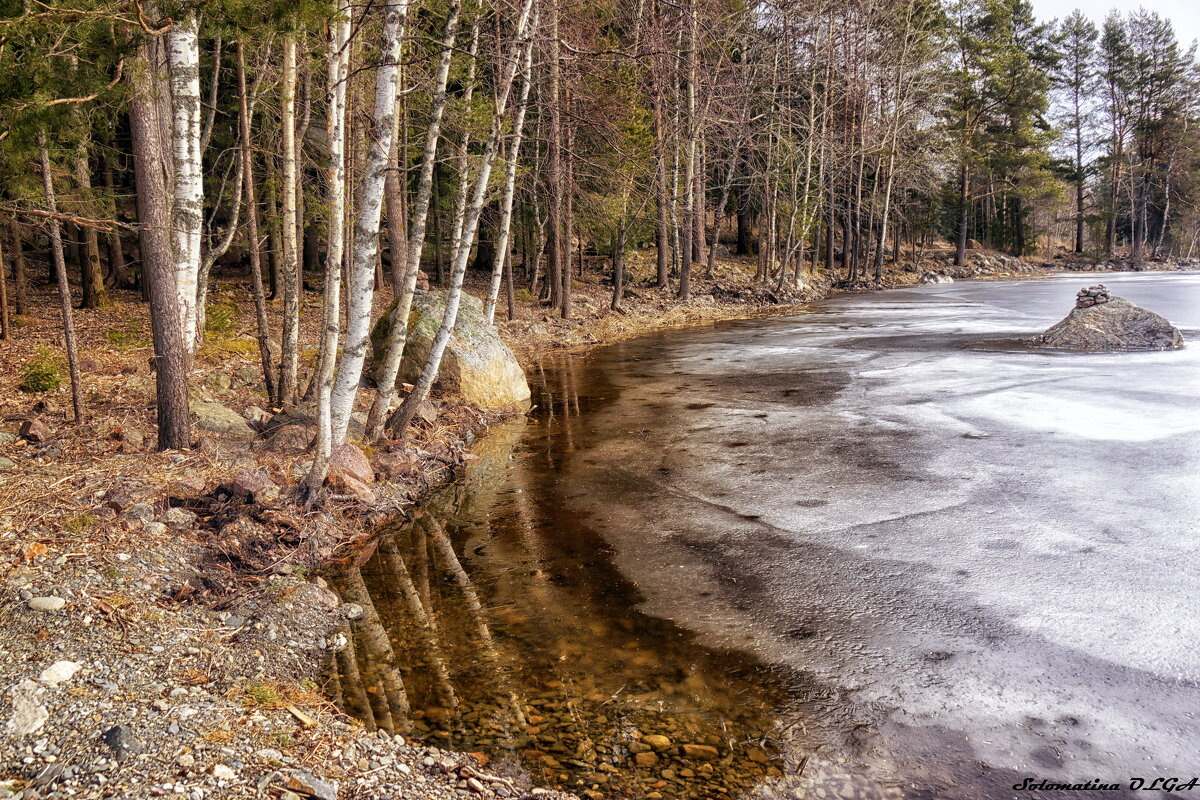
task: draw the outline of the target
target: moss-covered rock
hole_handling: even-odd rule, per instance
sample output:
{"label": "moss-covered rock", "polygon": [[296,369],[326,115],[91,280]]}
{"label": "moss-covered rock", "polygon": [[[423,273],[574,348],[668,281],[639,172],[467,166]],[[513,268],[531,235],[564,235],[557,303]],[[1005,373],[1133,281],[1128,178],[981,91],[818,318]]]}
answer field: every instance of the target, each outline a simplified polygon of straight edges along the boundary
{"label": "moss-covered rock", "polygon": [[[484,408],[525,410],[529,407],[531,394],[525,375],[511,351],[500,338],[495,328],[486,321],[482,301],[464,292],[453,331],[442,360],[436,386],[446,394]],[[447,293],[441,290],[416,292],[408,322],[407,340],[399,374],[402,381],[415,384],[426,361],[444,313]],[[384,359],[391,330],[389,308],[372,330],[371,338],[376,380]]]}

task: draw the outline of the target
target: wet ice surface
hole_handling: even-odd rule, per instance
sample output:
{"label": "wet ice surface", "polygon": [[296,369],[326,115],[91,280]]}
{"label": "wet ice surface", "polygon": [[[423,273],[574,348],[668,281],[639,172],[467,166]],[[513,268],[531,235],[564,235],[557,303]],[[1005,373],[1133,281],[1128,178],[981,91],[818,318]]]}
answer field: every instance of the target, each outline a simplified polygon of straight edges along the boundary
{"label": "wet ice surface", "polygon": [[593,446],[563,464],[564,500],[616,547],[616,564],[645,594],[644,610],[695,630],[715,645],[748,649],[781,670],[828,688],[797,698],[781,734],[821,743],[812,767],[793,783],[823,783],[822,762],[850,771],[866,795],[882,786],[911,797],[1009,797],[1024,776],[1079,781],[1200,774],[1200,617],[1194,611],[1200,595],[1200,346],[1200,275],[1159,273],[1098,276],[1114,293],[1168,317],[1192,344],[1177,352],[1099,355],[1036,351],[1027,342],[1067,314],[1079,285],[1096,282],[1097,275],[1017,283],[966,283],[843,297],[821,304],[818,315],[742,323],[648,340],[604,351],[589,363],[620,391],[589,418]]}

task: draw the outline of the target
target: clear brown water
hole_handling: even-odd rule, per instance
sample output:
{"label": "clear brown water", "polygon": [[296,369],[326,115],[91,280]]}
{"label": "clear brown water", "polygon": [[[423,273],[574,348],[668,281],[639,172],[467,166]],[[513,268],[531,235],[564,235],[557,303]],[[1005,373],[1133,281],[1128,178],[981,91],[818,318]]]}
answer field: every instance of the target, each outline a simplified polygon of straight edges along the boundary
{"label": "clear brown water", "polygon": [[[528,773],[536,783],[600,797],[722,798],[743,796],[756,785],[794,768],[803,755],[791,748],[784,759],[776,742],[780,710],[788,694],[784,678],[747,655],[704,647],[691,632],[639,611],[640,591],[613,567],[610,547],[558,498],[563,460],[586,455],[592,434],[587,416],[616,393],[599,372],[587,371],[580,358],[566,356],[544,362],[533,378],[537,408],[528,418],[494,429],[475,451],[479,456],[462,480],[436,496],[410,521],[400,521],[382,537],[370,559],[338,580],[345,599],[369,607],[366,617],[354,627],[353,656],[343,651],[337,691],[346,710],[372,725],[397,727],[398,683],[406,690],[414,736],[428,743],[487,755],[490,770],[511,774]],[[649,753],[640,736],[668,736],[671,746]]]}

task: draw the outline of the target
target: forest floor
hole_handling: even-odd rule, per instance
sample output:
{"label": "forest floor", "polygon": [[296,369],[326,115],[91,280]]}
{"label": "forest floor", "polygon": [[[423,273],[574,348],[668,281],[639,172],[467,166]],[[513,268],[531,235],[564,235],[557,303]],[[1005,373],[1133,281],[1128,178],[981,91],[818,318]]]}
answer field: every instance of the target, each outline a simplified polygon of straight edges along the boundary
{"label": "forest floor", "polygon": [[[194,449],[155,452],[149,312],[133,293],[117,292],[107,308],[75,311],[87,420],[71,425],[68,386],[34,394],[18,390],[26,364],[61,352],[61,326],[53,287],[37,284],[28,310],[15,320],[14,339],[0,344],[0,638],[0,798],[139,797],[419,798],[556,796],[532,787],[526,775],[488,776],[485,758],[448,753],[406,742],[400,731],[368,731],[338,711],[321,691],[360,607],[342,602],[318,574],[325,566],[354,559],[373,529],[453,477],[496,414],[442,401],[431,418],[417,420],[405,441],[367,451],[383,478],[371,487],[372,503],[341,496],[307,510],[286,501],[305,469],[303,447],[268,436],[272,414],[261,387],[252,305],[246,283],[217,273],[213,280],[208,339],[197,354],[193,384],[197,400],[230,413],[225,434],[198,430]],[[689,304],[651,286],[652,255],[635,253],[621,313],[613,312],[599,262],[573,284],[574,316],[568,321],[518,292],[515,319],[498,324],[502,335],[526,366],[551,349],[584,349],[662,328],[721,319],[793,312],[830,291],[829,281],[812,281],[803,291],[754,286],[752,261],[722,260],[712,281],[699,277]],[[1007,277],[1045,273],[1039,265],[975,259],[957,277]],[[303,362],[311,368],[316,352],[321,295],[309,291],[303,302]],[[927,268],[955,273],[937,260],[886,274],[885,286],[913,284]],[[482,294],[483,278],[468,283],[471,293]],[[391,300],[386,289],[376,299],[380,310]],[[282,303],[270,309],[277,327]],[[580,793],[602,798],[595,786]]]}

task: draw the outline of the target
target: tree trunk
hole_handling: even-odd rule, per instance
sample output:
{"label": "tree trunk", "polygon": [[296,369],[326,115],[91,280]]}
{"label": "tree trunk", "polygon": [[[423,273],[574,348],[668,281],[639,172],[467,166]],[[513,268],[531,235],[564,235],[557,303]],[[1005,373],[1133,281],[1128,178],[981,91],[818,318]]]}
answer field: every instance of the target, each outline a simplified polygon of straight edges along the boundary
{"label": "tree trunk", "polygon": [[341,275],[344,256],[346,209],[346,113],[347,83],[349,76],[349,43],[352,9],[347,2],[343,2],[337,19],[330,28],[327,68],[328,78],[328,105],[326,117],[329,148],[329,164],[327,181],[328,247],[325,268],[322,327],[318,373],[315,378],[318,415],[317,435],[313,463],[304,486],[310,494],[315,493],[324,483],[332,450],[333,437],[331,396],[333,387],[336,354],[340,333],[341,296]]}
{"label": "tree trunk", "polygon": [[22,315],[28,312],[28,285],[23,242],[19,226],[15,217],[10,217],[8,225],[11,237],[14,293],[14,307],[17,314]]}
{"label": "tree trunk", "polygon": [[696,84],[698,76],[698,15],[697,0],[690,0],[688,7],[688,39],[687,52],[688,66],[686,94],[686,115],[687,135],[685,155],[685,203],[684,228],[687,232],[687,244],[683,247],[678,295],[680,301],[687,302],[690,298],[691,269],[697,246],[695,232],[703,227],[696,225],[698,212],[696,187],[697,175],[697,149],[699,134]]}
{"label": "tree trunk", "polygon": [[176,288],[179,295],[179,310],[185,345],[190,351],[197,340],[197,316],[196,303],[198,274],[200,267],[201,231],[203,211],[203,183],[200,145],[201,141],[198,20],[195,12],[189,12],[173,25],[169,35],[170,100],[172,113],[172,159],[173,177],[172,228],[172,254]]}
{"label": "tree trunk", "polygon": [[612,260],[613,290],[610,305],[611,310],[620,312],[624,285],[624,254],[626,242],[628,191],[626,191],[623,200],[622,213],[618,221],[616,233],[613,240],[612,249]]}
{"label": "tree trunk", "polygon": [[397,78],[407,0],[396,0],[385,7],[379,67],[377,71],[370,143],[360,190],[351,255],[348,311],[344,352],[330,393],[332,442],[335,446],[344,442],[355,400],[368,345],[374,292],[373,271],[377,254],[384,186],[395,125]]}
{"label": "tree trunk", "polygon": [[155,358],[159,449],[186,449],[190,443],[190,420],[188,402],[188,374],[190,370],[190,350],[184,338],[179,306],[180,295],[176,285],[171,235],[169,178],[166,167],[171,153],[161,135],[169,128],[170,120],[160,100],[170,90],[164,75],[166,67],[165,47],[161,37],[147,39],[139,47],[134,68],[129,71],[133,90],[130,118],[140,242],[141,265],[149,296]]}
{"label": "tree trunk", "polygon": [[295,138],[296,122],[297,43],[295,34],[288,34],[283,41],[283,66],[281,96],[282,182],[282,217],[280,221],[283,248],[282,271],[284,301],[280,355],[279,401],[284,407],[296,403],[298,387],[300,291],[298,269],[297,151]]}
{"label": "tree trunk", "polygon": [[[505,56],[504,71],[496,91],[496,104],[489,136],[480,157],[480,163],[470,204],[467,209],[453,247],[455,258],[451,275],[451,285],[441,323],[432,343],[422,373],[412,391],[388,421],[388,426],[397,436],[403,434],[419,406],[427,397],[440,368],[441,360],[456,320],[462,292],[462,285],[472,244],[476,234],[485,199],[491,170],[493,166],[503,128],[503,122],[528,26],[534,0],[525,0],[514,36],[514,40]],[[569,271],[565,277],[569,280]]]}
{"label": "tree trunk", "polygon": [[720,244],[720,229],[725,207],[728,202],[737,164],[740,159],[741,137],[739,136],[732,149],[721,186],[721,190],[718,202],[715,208],[712,238],[707,257],[706,277],[710,279],[714,278],[717,250]]}
{"label": "tree trunk", "polygon": [[653,124],[655,159],[655,188],[656,218],[655,236],[656,250],[656,287],[667,288],[669,280],[669,255],[670,243],[666,159],[666,147],[663,120],[662,98],[660,94],[656,96],[653,114]]}
{"label": "tree trunk", "polygon": [[1075,97],[1075,153],[1076,217],[1075,244],[1074,249],[1077,254],[1082,254],[1084,250],[1085,173],[1083,163],[1083,137],[1080,129],[1081,123],[1080,98],[1077,91]]}
{"label": "tree trunk", "polygon": [[969,197],[970,184],[968,168],[964,163],[960,168],[959,202],[956,247],[954,266],[962,266],[965,262],[967,232],[970,206]]}
{"label": "tree trunk", "polygon": [[[563,209],[563,236],[562,245],[564,257],[563,262],[560,315],[562,319],[569,319],[571,311],[571,302],[573,249],[572,245],[576,240],[574,210],[574,138],[575,126],[569,122],[564,127],[565,148],[562,174],[564,196]],[[564,109],[570,121],[570,99],[567,95],[563,100]],[[582,273],[580,257],[580,278]]]}
{"label": "tree trunk", "polygon": [[[96,229],[90,226],[83,229],[84,245],[83,259],[81,263],[82,309],[96,309],[107,305],[108,300],[100,258],[98,235]],[[92,187],[86,144],[81,144],[77,152],[75,162],[75,174],[77,183],[85,197],[90,195]]]}
{"label": "tree trunk", "polygon": [[485,303],[485,316],[489,323],[493,322],[504,266],[509,259],[511,223],[517,171],[532,76],[533,44],[532,39],[526,44],[521,71],[521,92],[516,106],[505,176],[504,192],[491,281]]}
{"label": "tree trunk", "polygon": [[404,254],[404,268],[403,283],[391,313],[387,355],[380,370],[377,395],[368,415],[366,438],[368,442],[377,441],[381,436],[394,394],[396,382],[406,343],[409,316],[419,274],[428,218],[433,192],[438,146],[447,99],[447,89],[461,11],[461,0],[452,0],[448,10],[432,97],[429,122],[426,129],[410,234]]}
{"label": "tree trunk", "polygon": [[549,25],[550,49],[549,58],[550,125],[548,146],[550,163],[547,178],[549,185],[548,258],[549,299],[552,307],[561,307],[564,281],[570,281],[570,270],[567,255],[570,243],[563,241],[565,225],[564,218],[564,187],[563,156],[561,52],[559,22],[559,0],[548,0],[550,19]]}
{"label": "tree trunk", "polygon": [[251,142],[252,116],[246,78],[244,43],[240,40],[237,44],[237,66],[238,70],[240,157],[242,161],[242,179],[247,218],[247,245],[250,266],[252,295],[254,299],[260,360],[268,396],[272,402],[278,402],[274,370],[270,350],[269,325],[266,312],[266,300],[264,296],[258,221],[258,208]]}
{"label": "tree trunk", "polygon": [[[107,235],[106,239],[108,263],[108,285],[118,288],[129,288],[132,284],[128,272],[119,229],[114,227]],[[100,159],[100,165],[104,188],[110,197],[116,197],[116,190],[113,172],[110,160],[102,155]]]}
{"label": "tree trunk", "polygon": [[7,276],[8,268],[3,253],[2,244],[0,244],[0,340],[8,341],[11,337],[10,332],[9,305]]}
{"label": "tree trunk", "polygon": [[84,408],[82,398],[69,282],[67,276],[60,225],[57,216],[57,209],[45,134],[39,131],[38,141],[44,196],[47,210],[52,215],[49,219],[49,230],[52,260],[57,278],[71,386],[71,392],[74,420],[77,425],[84,421]]}
{"label": "tree trunk", "polygon": [[[277,299],[280,293],[282,281],[282,258],[283,250],[279,211],[279,199],[277,182],[273,180],[265,180],[266,204],[268,271],[268,281],[269,293],[267,299],[273,301]],[[266,169],[270,169],[269,163]]]}

